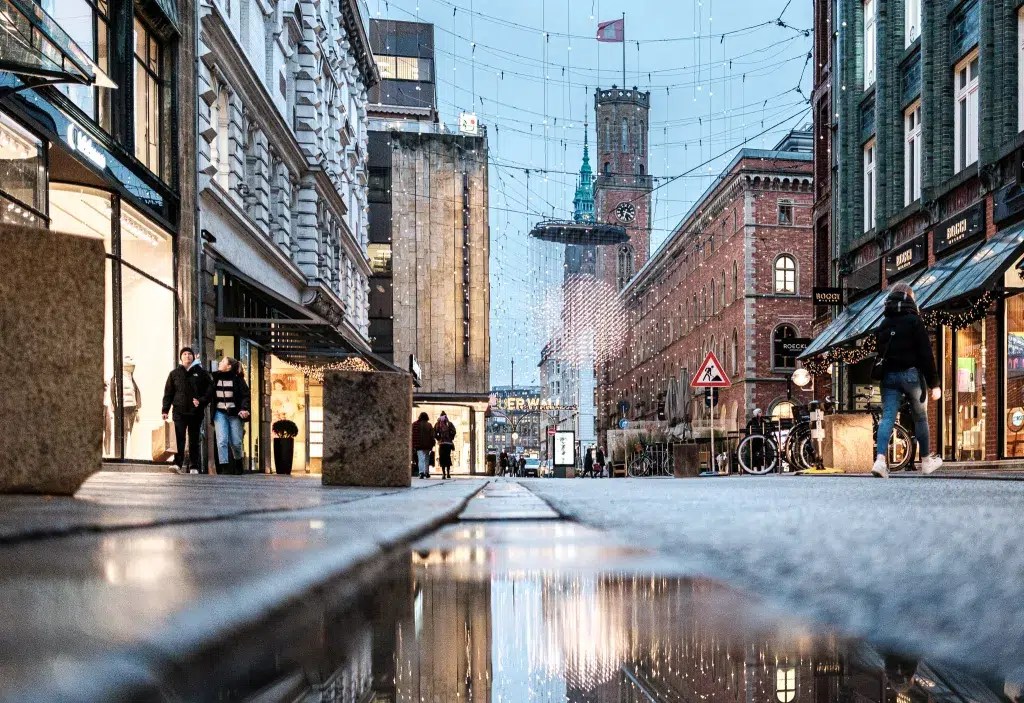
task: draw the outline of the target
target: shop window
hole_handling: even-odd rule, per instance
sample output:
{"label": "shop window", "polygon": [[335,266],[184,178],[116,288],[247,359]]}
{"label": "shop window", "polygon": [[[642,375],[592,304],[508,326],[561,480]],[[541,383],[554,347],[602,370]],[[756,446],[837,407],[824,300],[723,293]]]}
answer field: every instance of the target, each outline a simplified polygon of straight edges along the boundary
{"label": "shop window", "polygon": [[42,141],[10,120],[0,114],[0,199],[6,202],[0,203],[0,221],[11,224],[21,224],[35,226],[45,226],[45,220],[42,214],[45,208],[45,176]]}
{"label": "shop window", "polygon": [[920,35],[922,19],[922,6],[923,0],[905,0],[905,47],[909,47]]}
{"label": "shop window", "polygon": [[954,172],[958,173],[978,160],[979,78],[979,51],[976,49],[954,67]]}
{"label": "shop window", "polygon": [[143,215],[126,204],[121,204],[121,255],[124,261],[169,287],[174,285],[173,248],[171,234],[159,227]]}
{"label": "shop window", "polygon": [[794,258],[787,253],[778,257],[774,264],[774,291],[778,294],[795,294],[797,291],[796,276],[796,262]]}
{"label": "shop window", "polygon": [[877,58],[876,47],[876,0],[864,0],[863,5],[863,81],[865,90],[874,85],[875,79]]}
{"label": "shop window", "polygon": [[134,122],[135,156],[154,173],[166,178],[162,165],[162,153],[166,133],[163,88],[166,81],[165,63],[162,49],[156,37],[137,17],[134,23]]}
{"label": "shop window", "polygon": [[985,458],[985,418],[986,398],[985,375],[986,363],[984,321],[978,321],[962,329],[943,328],[943,434],[943,453],[946,458],[961,461],[981,460]]}
{"label": "shop window", "polygon": [[779,341],[786,339],[795,338],[798,332],[790,325],[784,324],[777,327],[774,331],[772,337],[772,367],[775,369],[791,369],[795,368],[795,359],[791,356],[785,355],[779,347]]}
{"label": "shop window", "polygon": [[876,144],[874,138],[863,147],[863,232],[869,232],[875,225],[876,185]]}
{"label": "shop window", "polygon": [[52,183],[49,192],[49,206],[51,221],[51,228],[56,231],[65,232],[104,240],[106,254],[112,254],[112,196],[105,191],[71,184]]}
{"label": "shop window", "polygon": [[921,116],[921,104],[919,100],[904,113],[905,131],[904,178],[905,206],[921,198],[921,171],[922,155],[921,151],[922,139]]}
{"label": "shop window", "polygon": [[793,402],[786,400],[780,400],[772,404],[769,409],[769,418],[779,422],[793,419]]}
{"label": "shop window", "polygon": [[[41,0],[40,5],[94,62],[100,70],[109,75],[109,35],[108,0]],[[110,130],[110,93],[108,89],[70,83],[57,84],[57,89],[66,94],[75,105],[105,130]]]}
{"label": "shop window", "polygon": [[1024,457],[1024,295],[1017,295],[1006,299],[1006,325],[1005,398],[1004,414],[1006,431],[1004,452],[1006,457]]}

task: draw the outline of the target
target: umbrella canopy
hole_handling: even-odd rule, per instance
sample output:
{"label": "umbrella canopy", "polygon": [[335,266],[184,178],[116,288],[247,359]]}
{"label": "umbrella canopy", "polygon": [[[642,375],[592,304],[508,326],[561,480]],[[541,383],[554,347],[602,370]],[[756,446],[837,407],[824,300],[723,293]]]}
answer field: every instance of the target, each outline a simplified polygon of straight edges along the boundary
{"label": "umbrella canopy", "polygon": [[676,410],[678,402],[678,381],[674,378],[670,378],[667,383],[664,402],[665,412],[665,416],[671,426],[677,419],[676,414]]}

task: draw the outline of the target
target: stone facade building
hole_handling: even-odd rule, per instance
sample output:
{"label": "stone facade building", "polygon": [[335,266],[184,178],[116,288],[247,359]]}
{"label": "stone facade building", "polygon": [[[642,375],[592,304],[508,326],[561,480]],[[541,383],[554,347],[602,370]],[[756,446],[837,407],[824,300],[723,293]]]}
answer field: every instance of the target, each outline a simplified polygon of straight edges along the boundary
{"label": "stone facade building", "polygon": [[942,401],[931,402],[933,445],[945,458],[973,462],[1024,458],[1024,383],[1020,342],[1024,337],[1024,287],[1016,268],[1022,254],[1024,206],[1019,148],[1024,144],[1024,12],[1010,0],[964,0],[952,3],[886,0],[838,0],[816,14],[832,17],[830,116],[827,123],[823,103],[816,112],[819,135],[832,133],[831,235],[827,250],[817,255],[830,261],[833,279],[847,290],[847,306],[806,352],[810,367],[822,373],[833,371],[836,392],[846,408],[863,405],[856,395],[871,390],[869,370],[874,330],[880,321],[887,286],[902,279],[916,288],[926,323],[932,328],[943,393]]}
{"label": "stone facade building", "polygon": [[[788,415],[787,380],[795,362],[775,352],[776,339],[806,336],[810,331],[813,252],[811,228],[812,170],[809,132],[793,132],[773,150],[742,149],[621,293],[627,331],[620,354],[599,369],[597,395],[599,431],[614,428],[619,419],[656,420],[670,379],[681,379],[685,388],[708,352],[713,350],[734,384],[720,393],[720,408],[742,423],[755,406],[782,417]],[[695,416],[704,403],[697,401]]]}
{"label": "stone facade building", "polygon": [[200,9],[198,144],[200,223],[203,247],[204,359],[234,356],[242,362],[254,391],[253,431],[247,439],[246,454],[254,471],[270,470],[271,423],[290,419],[299,426],[294,459],[298,470],[318,471],[322,448],[322,368],[348,360],[359,365],[369,360],[368,300],[370,269],[367,253],[367,92],[380,78],[370,52],[367,29],[356,1],[318,2],[311,0],[204,0]]}
{"label": "stone facade building", "polygon": [[420,23],[373,20],[370,27],[370,41],[382,80],[370,105],[370,246],[371,261],[370,318],[373,351],[405,369],[415,360],[421,371],[420,385],[414,393],[415,415],[424,410],[433,420],[444,410],[457,427],[455,473],[474,473],[484,471],[485,421],[490,385],[490,335],[488,155],[486,130],[482,127],[455,133],[438,120],[433,75],[433,26]]}

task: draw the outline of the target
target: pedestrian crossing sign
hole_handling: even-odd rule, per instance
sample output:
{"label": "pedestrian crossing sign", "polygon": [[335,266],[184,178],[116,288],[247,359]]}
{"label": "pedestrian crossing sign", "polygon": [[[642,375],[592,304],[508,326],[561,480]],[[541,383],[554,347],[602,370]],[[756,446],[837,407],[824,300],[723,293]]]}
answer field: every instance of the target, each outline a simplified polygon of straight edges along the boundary
{"label": "pedestrian crossing sign", "polygon": [[723,367],[713,352],[709,351],[703,362],[696,373],[693,377],[690,384],[694,388],[726,388],[731,386],[731,382]]}

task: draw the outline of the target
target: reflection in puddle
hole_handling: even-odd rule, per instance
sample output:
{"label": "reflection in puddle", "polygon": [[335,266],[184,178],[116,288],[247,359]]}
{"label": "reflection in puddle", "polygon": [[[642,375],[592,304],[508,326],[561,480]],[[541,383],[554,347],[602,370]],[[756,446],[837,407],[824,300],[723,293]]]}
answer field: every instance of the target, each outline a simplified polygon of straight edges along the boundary
{"label": "reflection in puddle", "polygon": [[593,532],[574,527],[546,525],[452,527],[419,546],[391,571],[397,574],[368,595],[351,613],[322,615],[315,628],[275,655],[276,673],[249,674],[248,684],[218,691],[219,700],[379,702],[412,703],[567,701],[574,703],[658,703],[716,701],[751,703],[1001,703],[1018,699],[1018,686],[981,680],[946,666],[885,654],[864,643],[841,638],[767,611],[726,587],[704,580],[662,578],[635,572],[637,552],[608,549]]}

